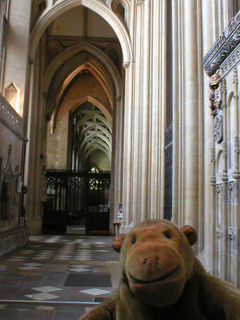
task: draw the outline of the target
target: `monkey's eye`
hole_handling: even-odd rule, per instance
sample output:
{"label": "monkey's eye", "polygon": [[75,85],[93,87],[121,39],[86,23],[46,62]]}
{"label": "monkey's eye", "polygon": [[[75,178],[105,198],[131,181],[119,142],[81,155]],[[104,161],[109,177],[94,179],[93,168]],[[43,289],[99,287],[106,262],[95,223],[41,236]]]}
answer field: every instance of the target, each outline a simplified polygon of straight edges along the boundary
{"label": "monkey's eye", "polygon": [[136,243],[137,239],[135,235],[132,239],[132,242],[133,244]]}
{"label": "monkey's eye", "polygon": [[167,239],[171,239],[171,236],[169,231],[165,231],[164,234],[164,235]]}

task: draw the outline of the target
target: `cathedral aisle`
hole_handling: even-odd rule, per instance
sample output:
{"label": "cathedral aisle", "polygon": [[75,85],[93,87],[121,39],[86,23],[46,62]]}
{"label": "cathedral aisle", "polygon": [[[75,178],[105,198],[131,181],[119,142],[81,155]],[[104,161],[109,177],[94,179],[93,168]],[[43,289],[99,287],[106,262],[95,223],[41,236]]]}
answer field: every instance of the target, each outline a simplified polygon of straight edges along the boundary
{"label": "cathedral aisle", "polygon": [[63,236],[30,236],[30,241],[24,246],[10,253],[0,257],[0,320],[20,320],[24,319],[33,320],[59,320],[64,319],[73,320],[77,320],[84,314],[87,309],[93,307],[112,293],[118,285],[119,277],[119,255],[112,248],[112,237],[77,235],[67,235]]}

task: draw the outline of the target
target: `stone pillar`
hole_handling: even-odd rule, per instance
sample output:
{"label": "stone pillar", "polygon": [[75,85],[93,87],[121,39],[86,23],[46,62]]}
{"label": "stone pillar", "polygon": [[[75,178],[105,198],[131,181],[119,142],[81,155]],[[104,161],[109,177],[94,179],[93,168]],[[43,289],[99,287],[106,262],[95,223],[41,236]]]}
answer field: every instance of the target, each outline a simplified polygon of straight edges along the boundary
{"label": "stone pillar", "polygon": [[164,163],[163,159],[160,155],[162,152],[163,148],[159,149],[160,141],[160,132],[164,131],[161,124],[162,119],[161,115],[161,111],[163,107],[161,103],[161,85],[160,78],[162,73],[161,70],[161,65],[159,57],[162,40],[161,30],[163,31],[161,27],[162,15],[162,1],[152,1],[152,6],[151,10],[153,19],[152,28],[151,35],[152,33],[152,43],[151,48],[152,60],[151,69],[152,71],[151,78],[152,98],[149,104],[150,112],[150,163],[149,174],[150,178],[149,187],[149,191],[150,209],[149,207],[150,218],[158,218],[160,215],[160,208],[162,203],[161,194],[161,185],[162,185],[160,169],[162,164]]}
{"label": "stone pillar", "polygon": [[197,36],[198,31],[197,20],[197,2],[194,0],[185,0],[183,4],[184,22],[183,20],[184,34],[183,42],[184,48],[184,76],[185,80],[184,93],[185,94],[184,101],[184,171],[184,194],[183,198],[184,204],[184,224],[190,224],[198,231],[198,209],[199,181],[198,177],[199,171],[199,117],[198,90],[198,53],[196,49],[198,45]]}
{"label": "stone pillar", "polygon": [[[29,88],[30,95],[29,93],[28,128],[28,133],[29,141],[27,147],[26,157],[25,162],[26,162],[25,181],[28,187],[26,209],[27,224],[30,234],[41,234],[42,228],[41,206],[42,186],[42,181],[43,177],[42,172],[42,162],[41,155],[43,152],[42,147],[46,130],[45,109],[41,107],[43,96],[40,95],[41,91],[41,59],[37,59],[30,67]],[[41,57],[38,49],[37,56]]]}
{"label": "stone pillar", "polygon": [[124,223],[127,227],[133,221],[132,212],[132,192],[133,188],[132,181],[132,132],[133,128],[132,127],[133,115],[132,110],[132,99],[133,91],[132,93],[133,66],[131,62],[129,65],[125,65],[125,97],[124,120],[124,153],[123,158],[124,156],[123,167],[123,205],[124,219]]}
{"label": "stone pillar", "polygon": [[234,169],[233,176],[235,180],[234,183],[234,196],[235,200],[234,209],[234,216],[233,220],[234,230],[234,239],[233,237],[234,245],[234,266],[233,264],[234,272],[234,285],[239,286],[240,277],[239,274],[239,250],[240,246],[239,239],[240,230],[239,223],[239,181],[240,177],[239,166],[239,112],[238,108],[239,104],[238,85],[238,72],[236,67],[233,72],[234,74],[233,80],[234,86],[234,97],[233,95],[234,103],[234,119],[235,117],[234,129],[235,133],[234,138]]}
{"label": "stone pillar", "polygon": [[134,72],[133,85],[135,89],[134,92],[133,115],[134,121],[133,128],[134,126],[133,146],[134,144],[133,155],[133,178],[134,186],[132,191],[133,193],[133,198],[132,211],[136,213],[133,216],[133,225],[138,224],[141,220],[141,215],[139,214],[140,206],[139,202],[140,196],[139,197],[140,183],[141,179],[139,178],[140,174],[140,164],[139,157],[141,150],[140,143],[139,145],[140,137],[140,131],[139,127],[140,123],[140,113],[139,111],[141,107],[141,97],[138,92],[142,82],[142,72],[141,49],[142,45],[141,40],[143,37],[142,18],[144,7],[135,6],[134,17],[134,28],[133,39],[135,47],[135,57]]}
{"label": "stone pillar", "polygon": [[178,41],[181,30],[179,27],[179,19],[178,15],[179,5],[179,0],[173,0],[172,3],[172,53],[173,61],[172,59],[173,81],[172,87],[173,97],[173,168],[172,191],[172,221],[177,224],[179,224],[179,203],[178,203],[180,191],[179,170],[179,155],[180,143],[179,128],[182,126],[179,122],[179,82],[179,59],[181,55],[179,41]]}
{"label": "stone pillar", "polygon": [[149,199],[148,195],[149,187],[149,111],[150,107],[149,103],[150,99],[150,67],[149,69],[150,61],[150,50],[151,42],[150,44],[151,34],[151,24],[152,22],[150,18],[150,1],[147,1],[142,8],[143,12],[143,21],[142,29],[143,27],[142,50],[142,87],[141,111],[141,147],[140,152],[141,174],[140,202],[141,206],[140,207],[141,221],[147,219],[149,207]]}
{"label": "stone pillar", "polygon": [[[211,267],[212,274],[214,271],[214,267],[215,261],[214,254],[215,232],[214,198],[215,196],[215,144],[213,140],[213,116],[211,115],[211,111],[209,107],[209,97],[210,91],[209,86],[210,80],[204,71],[204,102],[203,100],[204,106],[204,177],[205,175],[204,184],[204,222],[205,220],[204,229],[204,239],[205,261],[202,261],[206,267]],[[215,32],[214,5],[212,1],[202,0],[202,8],[207,8],[207,10],[202,10],[203,45],[203,52],[204,56],[209,51],[215,40]]]}

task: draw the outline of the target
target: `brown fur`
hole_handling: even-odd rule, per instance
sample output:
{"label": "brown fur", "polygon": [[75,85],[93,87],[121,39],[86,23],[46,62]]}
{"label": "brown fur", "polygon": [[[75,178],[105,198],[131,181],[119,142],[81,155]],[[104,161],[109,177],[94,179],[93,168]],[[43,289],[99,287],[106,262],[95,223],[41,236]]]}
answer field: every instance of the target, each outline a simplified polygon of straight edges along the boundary
{"label": "brown fur", "polygon": [[[120,261],[122,269],[122,277],[117,292],[107,299],[100,305],[81,318],[81,320],[159,320],[208,320],[212,319],[221,320],[240,320],[240,290],[228,283],[207,274],[205,270],[195,255],[191,247],[197,240],[196,232],[189,226],[184,226],[181,230],[171,222],[163,220],[149,220],[133,228],[125,238],[121,234],[122,242]],[[117,238],[115,246],[119,249],[120,236]]]}

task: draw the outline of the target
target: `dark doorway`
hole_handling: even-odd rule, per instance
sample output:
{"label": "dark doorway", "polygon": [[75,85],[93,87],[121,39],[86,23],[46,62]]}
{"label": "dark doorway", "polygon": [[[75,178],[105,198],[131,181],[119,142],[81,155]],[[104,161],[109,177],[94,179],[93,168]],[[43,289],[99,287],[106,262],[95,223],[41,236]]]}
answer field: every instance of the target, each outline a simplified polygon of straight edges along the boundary
{"label": "dark doorway", "polygon": [[84,172],[78,172],[67,170],[46,170],[46,188],[47,200],[44,206],[43,215],[42,232],[45,234],[62,234],[66,233],[68,225],[73,226],[84,226],[86,234],[109,234],[109,209],[108,204],[109,200],[110,178],[110,173],[102,172],[98,173]]}

